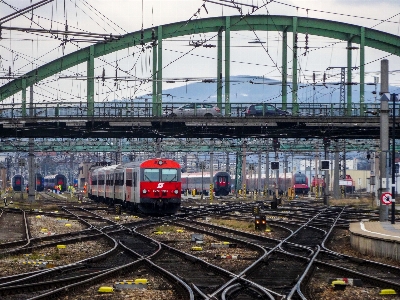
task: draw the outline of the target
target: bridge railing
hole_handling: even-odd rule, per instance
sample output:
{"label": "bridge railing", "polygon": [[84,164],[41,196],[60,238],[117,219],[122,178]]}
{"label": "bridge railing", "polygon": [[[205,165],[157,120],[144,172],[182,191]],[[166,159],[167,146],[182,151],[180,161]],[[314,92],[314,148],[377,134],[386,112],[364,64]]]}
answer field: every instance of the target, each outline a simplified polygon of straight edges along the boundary
{"label": "bridge railing", "polygon": [[[0,118],[23,118],[28,117],[41,119],[46,118],[85,118],[92,117],[88,115],[88,107],[86,102],[60,102],[56,103],[34,103],[32,107],[27,107],[25,114],[21,104],[0,104]],[[324,117],[360,116],[371,117],[379,114],[380,103],[351,104],[348,108],[336,103],[299,103],[297,113],[291,113],[295,110],[293,104],[287,104],[286,110],[294,116],[301,116]],[[105,117],[122,117],[126,118],[149,117],[153,117],[154,110],[151,102],[110,102],[94,102],[93,117],[98,118]],[[247,109],[252,103],[231,103],[228,105],[222,104],[221,109],[222,115],[228,117],[245,117],[245,113]],[[169,113],[190,102],[168,102],[162,104],[161,109],[162,113],[161,117],[166,117]],[[282,103],[268,103],[278,108],[282,108]],[[396,115],[400,117],[400,109],[398,106]],[[188,116],[198,115],[195,109],[192,115]],[[225,115],[226,110],[229,114]],[[391,103],[388,108],[391,109]]]}

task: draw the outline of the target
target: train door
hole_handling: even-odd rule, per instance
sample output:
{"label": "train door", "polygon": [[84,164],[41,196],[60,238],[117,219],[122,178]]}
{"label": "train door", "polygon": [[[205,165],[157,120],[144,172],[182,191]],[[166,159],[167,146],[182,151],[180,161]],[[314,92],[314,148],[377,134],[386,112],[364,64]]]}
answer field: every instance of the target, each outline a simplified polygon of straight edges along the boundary
{"label": "train door", "polygon": [[57,176],[57,182],[56,184],[59,188],[60,192],[63,191],[67,190],[66,189],[66,182],[65,182],[63,177],[61,176]]}
{"label": "train door", "polygon": [[41,191],[41,187],[42,183],[41,184],[41,179],[38,175],[37,173],[35,176],[35,190],[37,191]]}
{"label": "train door", "polygon": [[124,187],[124,169],[116,169],[115,172],[115,184],[114,182],[115,188],[115,199],[118,199],[119,201],[123,201],[125,200]]}
{"label": "train door", "polygon": [[103,170],[100,170],[98,173],[98,194],[99,200],[104,201],[105,201],[105,175]]}
{"label": "train door", "polygon": [[133,169],[131,168],[127,168],[126,171],[126,182],[125,180],[126,189],[125,200],[128,202],[132,202],[133,182]]}
{"label": "train door", "polygon": [[135,168],[133,172],[133,186],[132,197],[133,202],[137,204],[138,203],[140,202],[140,196],[139,192],[140,192],[139,186],[140,186],[139,182],[139,178],[138,173],[139,168]]}
{"label": "train door", "polygon": [[222,176],[218,177],[218,186],[222,187],[226,187],[227,183],[227,178],[225,176]]}

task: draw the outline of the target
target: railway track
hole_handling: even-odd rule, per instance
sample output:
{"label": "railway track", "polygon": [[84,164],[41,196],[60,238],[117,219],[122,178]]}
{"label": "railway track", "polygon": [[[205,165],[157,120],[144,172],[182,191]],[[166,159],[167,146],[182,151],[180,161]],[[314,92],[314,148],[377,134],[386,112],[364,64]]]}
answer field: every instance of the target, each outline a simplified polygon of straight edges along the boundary
{"label": "railway track", "polygon": [[[336,228],[346,229],[349,222],[367,217],[372,219],[377,215],[374,211],[315,206],[311,207],[292,205],[273,212],[267,207],[261,208],[261,213],[269,216],[268,223],[272,233],[267,235],[220,225],[227,220],[238,219],[250,222],[254,221],[251,204],[229,204],[187,208],[174,216],[158,218],[127,219],[126,223],[117,222],[112,215],[80,206],[63,206],[60,213],[48,212],[28,212],[33,215],[40,213],[51,218],[65,217],[85,225],[85,230],[35,238],[30,237],[29,226],[19,225],[19,232],[4,241],[0,246],[2,258],[33,253],[62,244],[71,245],[102,240],[105,247],[101,253],[48,269],[33,270],[0,278],[0,296],[9,299],[40,299],[70,297],[87,289],[96,295],[95,287],[101,282],[113,284],[120,279],[148,275],[157,288],[147,292],[169,291],[174,299],[292,299],[315,298],[316,291],[309,288],[310,283],[339,277],[356,278],[368,285],[368,288],[389,288],[400,289],[400,268],[334,252],[325,246]],[[0,221],[19,220],[15,223],[28,223],[24,217],[25,212],[20,210],[3,210]],[[202,234],[206,243],[201,251],[192,250],[196,245],[187,237]],[[211,243],[229,243],[236,248],[228,250],[218,250],[210,247]],[[241,258],[228,260],[222,258],[220,253],[241,253]],[[169,228],[171,233],[162,235],[159,228]]]}

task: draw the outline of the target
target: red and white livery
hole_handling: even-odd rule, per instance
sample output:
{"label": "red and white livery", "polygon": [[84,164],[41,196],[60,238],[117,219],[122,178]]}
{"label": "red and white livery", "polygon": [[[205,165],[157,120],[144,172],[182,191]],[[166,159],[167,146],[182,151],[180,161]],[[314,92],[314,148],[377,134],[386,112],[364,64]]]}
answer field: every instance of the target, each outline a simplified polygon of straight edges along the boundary
{"label": "red and white livery", "polygon": [[126,208],[132,210],[137,210],[143,213],[164,215],[165,214],[174,214],[179,208],[181,204],[181,167],[179,163],[171,159],[159,158],[138,162],[132,162],[125,164],[101,167],[94,167],[89,170],[89,183],[88,194],[90,199],[104,202],[108,204],[121,204]]}

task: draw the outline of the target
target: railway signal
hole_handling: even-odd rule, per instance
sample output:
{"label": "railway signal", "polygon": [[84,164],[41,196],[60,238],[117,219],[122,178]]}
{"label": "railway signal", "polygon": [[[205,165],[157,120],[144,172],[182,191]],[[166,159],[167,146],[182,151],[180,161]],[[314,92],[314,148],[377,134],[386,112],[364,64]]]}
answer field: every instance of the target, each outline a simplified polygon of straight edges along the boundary
{"label": "railway signal", "polygon": [[279,170],[279,161],[273,161],[275,162],[271,162],[271,170]]}
{"label": "railway signal", "polygon": [[326,137],[324,137],[323,140],[323,144],[325,148],[330,147],[331,143],[330,139]]}
{"label": "railway signal", "polygon": [[255,216],[259,215],[260,211],[260,207],[258,206],[253,206],[252,208],[252,212],[254,216]]}
{"label": "railway signal", "polygon": [[321,163],[321,170],[329,170],[330,168],[330,164],[329,160],[322,160]]}
{"label": "railway signal", "polygon": [[255,216],[255,230],[264,231],[266,230],[266,216],[261,216],[257,215],[259,216]]}

